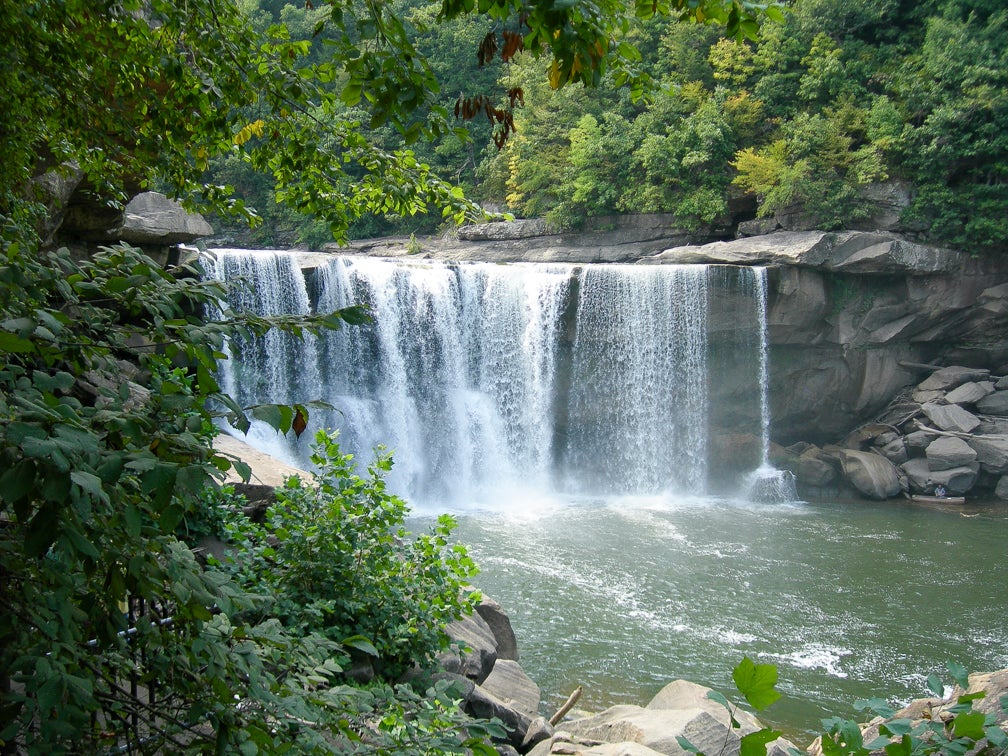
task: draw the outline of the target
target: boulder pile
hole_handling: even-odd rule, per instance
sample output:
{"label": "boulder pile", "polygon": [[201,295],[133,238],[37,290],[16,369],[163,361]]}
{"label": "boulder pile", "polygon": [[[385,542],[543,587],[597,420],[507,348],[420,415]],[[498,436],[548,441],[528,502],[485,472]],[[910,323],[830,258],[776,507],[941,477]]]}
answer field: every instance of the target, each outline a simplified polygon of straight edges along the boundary
{"label": "boulder pile", "polygon": [[943,490],[947,496],[996,497],[1008,500],[1008,377],[992,376],[989,370],[959,366],[935,368],[928,378],[896,399],[876,421],[857,429],[839,444],[819,447],[803,443],[776,450],[775,463],[795,473],[802,495],[830,494],[844,485],[864,498],[881,499],[913,494],[932,495]]}

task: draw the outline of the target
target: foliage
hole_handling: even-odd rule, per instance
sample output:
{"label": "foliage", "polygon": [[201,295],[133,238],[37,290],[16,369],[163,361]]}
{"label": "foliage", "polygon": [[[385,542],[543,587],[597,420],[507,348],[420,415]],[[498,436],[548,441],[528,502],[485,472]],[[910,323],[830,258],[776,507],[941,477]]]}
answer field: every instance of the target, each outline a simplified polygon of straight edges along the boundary
{"label": "foliage", "polygon": [[[211,450],[215,407],[247,423],[247,412],[219,393],[213,374],[224,337],[237,332],[262,333],[276,323],[298,333],[361,320],[356,309],[287,322],[229,313],[230,322],[204,320],[205,304],[224,295],[218,284],[201,280],[196,269],[181,269],[173,277],[135,249],[117,245],[80,262],[63,250],[28,255],[18,244],[8,244],[0,266],[0,502],[0,596],[6,609],[0,618],[0,743],[26,753],[94,752],[125,743],[138,750],[277,749],[295,746],[303,752],[327,752],[348,744],[363,750],[402,747],[419,752],[482,738],[486,725],[468,723],[447,691],[419,694],[385,688],[365,692],[345,686],[340,672],[347,659],[345,647],[317,633],[290,630],[255,611],[261,602],[216,570],[203,568],[178,533],[196,534],[235,513],[218,508],[227,500],[205,495],[205,487],[225,469],[244,466]],[[276,410],[277,425],[296,426],[298,409]],[[435,576],[436,551],[430,545],[424,565]],[[447,615],[444,593],[428,599]],[[387,714],[390,710],[405,712],[409,723]],[[420,586],[412,595],[415,604],[424,600]],[[248,414],[270,416],[262,406]]]}
{"label": "foliage", "polygon": [[231,523],[232,537],[239,545],[229,560],[240,584],[251,593],[268,595],[271,601],[262,611],[281,620],[287,627],[317,631],[375,656],[375,665],[388,679],[395,679],[413,664],[426,664],[448,643],[443,627],[474,609],[479,594],[466,591],[466,581],[475,574],[475,567],[462,545],[448,545],[454,522],[445,514],[429,533],[411,537],[405,530],[406,503],[386,491],[382,475],[392,467],[389,456],[377,456],[364,478],[355,474],[351,456],[342,453],[335,437],[319,430],[312,458],[317,469],[312,484],[303,484],[297,477],[289,480],[267,512],[264,526],[238,520]]}
{"label": "foliage", "polygon": [[[946,666],[957,687],[950,697],[946,695],[944,681],[935,673],[928,677],[928,689],[937,698],[917,722],[905,717],[896,718],[896,712],[884,700],[877,698],[855,702],[855,709],[868,711],[877,717],[879,735],[867,744],[862,733],[865,725],[837,716],[822,720],[823,731],[819,741],[824,756],[865,756],[883,752],[888,756],[964,756],[968,753],[985,754],[1003,754],[1008,752],[1008,735],[1000,723],[1008,717],[1008,695],[987,712],[974,710],[974,702],[984,699],[985,692],[966,693],[969,683],[967,671],[962,665],[950,662]],[[776,687],[778,675],[776,665],[758,664],[746,657],[732,671],[736,687],[753,709],[761,712],[781,697]],[[741,737],[740,756],[766,756],[766,745],[781,736],[781,732],[765,727]],[[710,691],[707,697],[727,709],[732,730],[742,726],[735,717],[737,707],[718,691]],[[676,739],[686,751],[696,754],[700,751],[683,736]],[[792,756],[797,756],[802,752],[791,748]]]}

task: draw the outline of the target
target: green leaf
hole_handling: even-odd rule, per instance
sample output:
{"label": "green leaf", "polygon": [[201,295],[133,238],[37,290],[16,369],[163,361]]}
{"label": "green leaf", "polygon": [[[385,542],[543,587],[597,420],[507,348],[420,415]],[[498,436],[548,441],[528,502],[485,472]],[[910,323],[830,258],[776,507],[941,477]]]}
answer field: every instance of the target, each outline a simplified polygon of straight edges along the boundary
{"label": "green leaf", "polygon": [[0,496],[4,500],[10,502],[17,502],[33,490],[36,479],[36,463],[30,459],[23,459],[0,476]]}
{"label": "green leaf", "polygon": [[946,663],[946,667],[952,677],[959,686],[965,690],[969,687],[969,683],[968,679],[969,675],[966,667],[959,663],[950,661]]}
{"label": "green leaf", "polygon": [[763,710],[780,698],[780,694],[774,687],[778,678],[777,666],[770,664],[756,664],[746,656],[733,671],[733,679],[738,689],[755,710]]}
{"label": "green leaf", "polygon": [[59,533],[58,527],[59,523],[58,511],[54,506],[46,505],[41,508],[29,522],[24,541],[25,552],[31,557],[40,557],[44,555],[55,541]]}
{"label": "green leaf", "polygon": [[985,736],[989,742],[997,748],[1004,749],[1008,746],[1008,734],[1000,727],[995,725],[985,727],[984,732]]}
{"label": "green leaf", "polygon": [[9,333],[5,331],[0,331],[0,352],[5,352],[8,354],[24,354],[32,351],[36,347],[31,342]]}
{"label": "green leaf", "polygon": [[[888,756],[911,756],[913,749],[913,740],[909,734],[905,734],[897,741],[888,744],[883,747]],[[872,744],[867,747],[871,748],[875,745]]]}
{"label": "green leaf", "polygon": [[953,721],[953,732],[956,737],[965,737],[980,741],[984,736],[985,715],[981,712],[968,712],[957,715]]}
{"label": "green leaf", "polygon": [[95,474],[79,470],[70,472],[71,481],[77,485],[94,499],[103,500],[107,498],[102,485],[102,480]]}
{"label": "green leaf", "polygon": [[343,645],[350,647],[374,657],[378,657],[379,653],[373,643],[365,637],[361,635],[356,635],[346,638],[342,641]]}
{"label": "green leaf", "polygon": [[927,685],[929,690],[937,697],[944,697],[944,684],[941,678],[935,674],[930,674],[927,679]]}
{"label": "green leaf", "polygon": [[782,736],[782,732],[768,728],[764,728],[760,730],[746,735],[741,738],[740,747],[740,756],[766,756],[766,744]]}
{"label": "green leaf", "polygon": [[676,739],[681,748],[689,753],[702,754],[700,750],[682,735],[677,735]]}

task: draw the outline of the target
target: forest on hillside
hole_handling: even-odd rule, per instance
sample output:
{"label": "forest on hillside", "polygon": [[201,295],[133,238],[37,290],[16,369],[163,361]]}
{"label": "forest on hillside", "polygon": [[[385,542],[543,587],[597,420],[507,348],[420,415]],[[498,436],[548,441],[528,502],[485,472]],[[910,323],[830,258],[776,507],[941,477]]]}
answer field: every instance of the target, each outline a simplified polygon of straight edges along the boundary
{"label": "forest on hillside", "polygon": [[[546,217],[560,228],[577,228],[593,217],[622,213],[669,212],[681,228],[718,228],[755,213],[762,217],[799,206],[818,228],[834,229],[854,224],[871,214],[864,188],[885,181],[899,181],[913,193],[902,225],[924,239],[976,252],[1002,250],[1008,243],[1008,26],[1008,12],[999,0],[792,0],[780,22],[764,24],[756,41],[727,39],[722,26],[649,19],[632,29],[629,41],[640,51],[638,88],[617,85],[611,73],[594,89],[575,84],[554,91],[543,74],[544,60],[521,55],[504,64],[498,55],[482,66],[475,52],[492,25],[485,17],[438,22],[437,7],[421,0],[397,0],[415,40],[441,81],[441,105],[450,112],[458,102],[487,103],[512,118],[514,129],[499,148],[501,125],[482,115],[454,123],[469,130],[413,144],[411,149],[442,179],[462,185],[468,198],[519,217]],[[245,240],[266,245],[319,244],[331,240],[325,225],[278,205],[269,182],[235,158],[218,159],[211,167],[212,180],[233,186],[265,219]],[[246,0],[246,10],[261,28],[284,22],[294,39],[311,39],[319,10],[275,0]],[[356,238],[396,233],[431,233],[439,230],[440,214],[405,217],[366,215],[350,228]],[[403,146],[404,135],[388,125],[372,132],[390,150]],[[325,56],[325,49],[313,47],[310,55]]]}

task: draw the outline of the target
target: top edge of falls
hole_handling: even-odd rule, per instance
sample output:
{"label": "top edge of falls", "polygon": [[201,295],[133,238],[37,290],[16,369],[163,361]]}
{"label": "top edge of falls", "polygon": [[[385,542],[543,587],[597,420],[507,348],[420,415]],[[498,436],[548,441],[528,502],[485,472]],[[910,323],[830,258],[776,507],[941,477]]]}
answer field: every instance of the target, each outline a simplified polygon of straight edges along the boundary
{"label": "top edge of falls", "polygon": [[492,263],[639,264],[652,265],[695,264],[749,266],[795,266],[854,273],[891,273],[932,274],[961,270],[965,260],[964,253],[915,243],[889,233],[850,231],[777,232],[761,236],[699,244],[668,229],[645,238],[624,239],[618,232],[601,232],[545,235],[533,238],[471,241],[433,237],[416,238],[394,237],[356,241],[347,246],[326,245],[320,250],[247,250],[220,248],[209,252],[262,252],[296,255],[302,268],[317,267],[336,256],[384,258],[420,264],[436,261],[448,263],[479,262]]}

